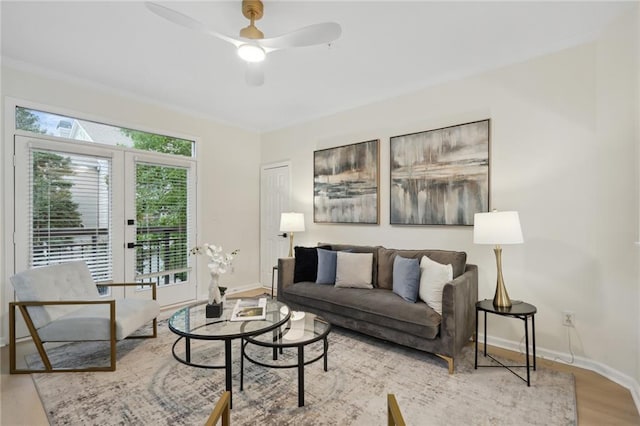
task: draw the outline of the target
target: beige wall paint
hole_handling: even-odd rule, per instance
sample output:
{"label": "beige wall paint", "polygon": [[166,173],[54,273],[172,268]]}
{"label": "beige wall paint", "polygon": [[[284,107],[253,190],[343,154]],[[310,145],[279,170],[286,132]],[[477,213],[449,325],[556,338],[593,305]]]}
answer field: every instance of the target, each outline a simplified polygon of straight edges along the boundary
{"label": "beige wall paint", "polygon": [[[491,117],[491,206],[500,210],[519,210],[526,244],[503,247],[504,277],[511,298],[529,301],[539,307],[536,322],[538,348],[568,354],[567,329],[561,325],[561,311],[574,311],[577,325],[571,334],[575,354],[606,365],[632,378],[637,378],[638,324],[638,275],[634,243],[638,233],[637,162],[633,108],[628,89],[635,87],[638,69],[633,39],[634,17],[626,17],[617,22],[595,42],[458,81],[445,84],[263,135],[262,163],[291,159],[293,166],[293,209],[306,213],[308,231],[295,235],[298,244],[313,244],[319,241],[376,244],[399,248],[441,248],[467,251],[469,262],[480,265],[479,298],[492,298],[496,280],[495,261],[491,247],[472,244],[472,227],[405,227],[389,225],[389,137]],[[380,138],[380,226],[312,224],[313,150]],[[523,338],[522,322],[498,318],[489,318],[490,334],[517,343]]]}
{"label": "beige wall paint", "polygon": [[[146,130],[195,137],[199,140],[197,145],[199,201],[198,219],[200,226],[198,233],[199,243],[209,242],[222,245],[229,251],[239,247],[240,253],[235,262],[233,272],[224,276],[222,283],[231,287],[243,287],[256,284],[259,280],[259,182],[260,142],[258,134],[148,103],[79,82],[54,78],[5,66],[2,69],[2,98],[9,97],[51,106],[53,113],[58,108],[64,111],[76,111],[84,118],[103,120],[113,124]],[[206,288],[209,278],[204,257],[198,269],[199,297],[206,297]],[[10,285],[7,278],[13,273],[10,267],[5,267],[4,242],[0,247],[0,254],[3,260],[0,266],[3,290]],[[11,151],[12,138],[7,138],[3,132],[3,156]],[[3,203],[7,209],[12,208],[11,194],[3,194]],[[4,158],[0,163],[0,175],[4,180],[6,172]]]}

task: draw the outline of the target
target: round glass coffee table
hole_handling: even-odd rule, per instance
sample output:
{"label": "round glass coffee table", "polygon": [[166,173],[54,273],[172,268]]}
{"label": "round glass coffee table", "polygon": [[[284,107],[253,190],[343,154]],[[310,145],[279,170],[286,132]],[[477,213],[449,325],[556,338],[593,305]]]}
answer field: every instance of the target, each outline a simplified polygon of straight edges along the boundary
{"label": "round glass coffee table", "polygon": [[[205,314],[206,302],[193,305],[180,309],[169,318],[168,325],[169,329],[179,336],[172,346],[172,352],[175,359],[184,364],[195,367],[217,369],[225,368],[225,376],[226,390],[232,392],[232,356],[231,343],[233,339],[243,338],[277,329],[288,321],[290,316],[289,308],[284,304],[276,300],[267,298],[266,313],[266,318],[262,320],[230,321],[236,300],[225,301],[222,315],[218,318],[207,318]],[[191,339],[211,341],[216,340],[225,341],[225,360],[224,365],[211,365],[192,362],[191,357]],[[184,355],[176,353],[176,347],[181,340],[185,341]]]}
{"label": "round glass coffee table", "polygon": [[[328,362],[328,342],[327,337],[331,329],[331,324],[319,316],[312,313],[299,311],[289,311],[289,307],[283,307],[280,314],[282,318],[287,317],[287,325],[271,332],[266,332],[243,337],[241,344],[241,365],[240,390],[243,391],[244,371],[244,359],[261,366],[269,368],[298,368],[298,406],[304,406],[304,366],[322,359],[324,360],[324,371],[327,372]],[[249,354],[247,350],[249,344],[273,349],[273,363],[259,360]],[[285,348],[297,348],[296,362],[288,364],[276,363],[278,359],[278,353],[282,353]],[[305,361],[305,347],[322,340],[323,348],[317,356]]]}

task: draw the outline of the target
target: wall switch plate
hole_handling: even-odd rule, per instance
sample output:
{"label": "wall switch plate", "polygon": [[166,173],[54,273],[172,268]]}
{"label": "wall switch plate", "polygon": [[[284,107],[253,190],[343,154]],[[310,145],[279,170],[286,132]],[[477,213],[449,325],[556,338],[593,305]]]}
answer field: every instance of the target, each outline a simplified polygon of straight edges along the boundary
{"label": "wall switch plate", "polygon": [[575,325],[575,320],[574,313],[570,311],[563,311],[562,316],[562,322],[563,326],[572,327],[576,326]]}

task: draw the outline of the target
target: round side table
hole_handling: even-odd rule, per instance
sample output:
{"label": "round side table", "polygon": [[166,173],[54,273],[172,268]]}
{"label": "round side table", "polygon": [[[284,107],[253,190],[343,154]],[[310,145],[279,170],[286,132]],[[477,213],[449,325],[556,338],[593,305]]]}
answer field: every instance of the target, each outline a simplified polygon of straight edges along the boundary
{"label": "round side table", "polygon": [[[531,365],[530,361],[529,342],[528,319],[531,319],[531,329],[533,360],[532,365],[534,372],[536,368],[535,329],[535,316],[537,309],[534,305],[523,302],[515,303],[509,308],[498,307],[494,306],[492,300],[485,299],[476,303],[476,328],[475,351],[475,364],[474,369],[481,367],[495,367],[502,366],[524,381],[530,386],[530,373]],[[504,364],[487,353],[487,313],[505,317],[516,318],[522,320],[524,324],[525,336],[526,360],[526,365],[506,365]],[[478,332],[479,316],[480,312],[484,312],[484,356],[489,358],[500,365],[478,365]],[[513,368],[526,368],[526,379],[511,369]]]}

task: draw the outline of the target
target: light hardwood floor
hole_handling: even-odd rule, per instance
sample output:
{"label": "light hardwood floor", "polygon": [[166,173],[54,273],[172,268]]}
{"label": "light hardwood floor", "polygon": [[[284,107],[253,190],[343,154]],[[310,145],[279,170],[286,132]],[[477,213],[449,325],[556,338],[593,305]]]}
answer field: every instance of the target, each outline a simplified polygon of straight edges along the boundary
{"label": "light hardwood floor", "polygon": [[[538,366],[551,369],[572,373],[576,382],[576,394],[579,425],[589,426],[594,425],[640,425],[640,416],[629,391],[623,387],[594,372],[564,364],[538,358]],[[1,347],[0,352],[0,371],[1,375],[0,390],[1,397],[0,410],[0,425],[5,426],[23,425],[36,426],[48,424],[47,418],[30,375],[9,375],[9,354],[8,347]],[[490,353],[516,360],[523,360],[523,355],[499,348],[489,347]],[[234,295],[248,297],[263,294],[263,289]],[[496,370],[496,374],[502,374],[501,370]]]}

